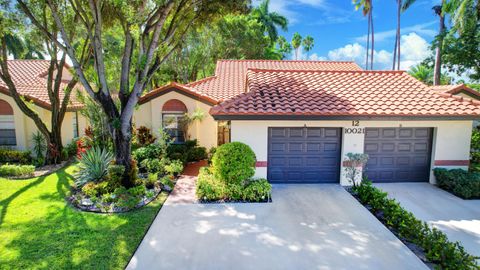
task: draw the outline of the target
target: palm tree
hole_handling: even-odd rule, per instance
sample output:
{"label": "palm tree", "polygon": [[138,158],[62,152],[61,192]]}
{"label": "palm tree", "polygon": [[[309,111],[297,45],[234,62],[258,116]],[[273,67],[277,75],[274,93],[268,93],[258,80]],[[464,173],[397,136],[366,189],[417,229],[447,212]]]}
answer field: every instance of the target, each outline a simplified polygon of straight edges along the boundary
{"label": "palm tree", "polygon": [[450,14],[453,25],[452,29],[456,32],[460,34],[467,28],[480,22],[480,0],[457,0],[455,1],[442,1],[442,5],[444,6],[444,12],[448,13]]}
{"label": "palm tree", "polygon": [[424,64],[419,64],[417,65],[412,67],[408,72],[410,75],[421,81],[426,84],[430,85],[432,84],[433,70],[432,68]]}
{"label": "palm tree", "polygon": [[[368,71],[369,67],[369,51],[370,53],[370,69],[373,69],[374,53],[374,33],[373,14],[372,16],[373,9],[372,0],[354,0],[353,3],[355,6],[356,10],[360,9],[361,7],[363,15],[368,17],[368,23],[367,40],[366,59],[365,67]],[[371,45],[372,47],[370,51],[370,40],[371,41]]]}
{"label": "palm tree", "polygon": [[446,27],[445,26],[445,17],[443,8],[446,5],[445,0],[442,0],[442,5],[438,5],[433,7],[433,9],[435,13],[439,18],[439,33],[436,40],[437,44],[436,45],[435,62],[434,71],[433,78],[434,76],[433,83],[435,85],[440,85],[441,81],[441,67],[442,63],[441,59],[443,46],[443,42],[445,34]]}
{"label": "palm tree", "polygon": [[295,51],[295,60],[298,60],[298,52],[302,42],[302,36],[297,32],[295,32],[292,39],[291,44]]}
{"label": "palm tree", "polygon": [[307,54],[307,60],[308,58],[308,52],[309,52],[313,49],[314,45],[314,38],[309,35],[308,35],[303,39],[302,43],[303,49]]}
{"label": "palm tree", "polygon": [[286,39],[284,36],[279,36],[277,40],[278,52],[282,55],[281,59],[285,59],[286,58],[288,54],[290,54],[292,50],[292,46],[291,45]]}
{"label": "palm tree", "polygon": [[405,12],[416,0],[396,0],[397,2],[397,23],[396,36],[394,49],[393,60],[393,65],[392,69],[395,70],[395,67],[398,71],[400,69],[401,47],[401,34],[400,30],[401,26],[401,13]]}
{"label": "palm tree", "polygon": [[278,35],[277,27],[280,27],[282,30],[287,31],[288,19],[282,15],[276,12],[269,12],[269,6],[270,0],[264,0],[258,7],[254,8],[252,12],[252,16],[260,22],[263,26],[265,32],[268,33],[271,42],[274,43],[276,42]]}

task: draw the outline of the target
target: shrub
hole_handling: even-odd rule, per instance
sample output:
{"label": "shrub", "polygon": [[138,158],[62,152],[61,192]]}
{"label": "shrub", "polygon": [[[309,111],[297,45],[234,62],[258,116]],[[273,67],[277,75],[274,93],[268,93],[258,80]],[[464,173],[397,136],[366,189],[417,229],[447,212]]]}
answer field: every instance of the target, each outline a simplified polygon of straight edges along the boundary
{"label": "shrub", "polygon": [[447,170],[443,168],[437,168],[433,170],[437,181],[437,185],[441,188],[454,194],[460,197],[465,199],[480,198],[480,172],[468,172],[464,170],[460,169]]}
{"label": "shrub", "polygon": [[226,189],[225,184],[221,181],[216,180],[213,174],[206,168],[201,168],[199,173],[197,182],[196,187],[196,194],[198,198],[202,200],[211,201],[220,200],[225,198]]}
{"label": "shrub", "polygon": [[208,152],[207,160],[209,165],[211,165],[213,156],[215,153],[217,149],[216,147],[211,147]]}
{"label": "shrub", "polygon": [[255,179],[257,180],[252,180],[244,189],[242,193],[242,198],[244,201],[248,201],[259,202],[267,200],[271,197],[271,188],[272,188],[269,182],[265,179]]}
{"label": "shrub", "polygon": [[31,165],[22,165],[6,164],[0,166],[0,176],[7,176],[18,177],[22,176],[23,177],[28,176],[32,176],[35,170],[35,166]]}
{"label": "shrub", "polygon": [[353,186],[357,185],[360,179],[359,178],[361,177],[361,173],[368,160],[368,154],[358,153],[347,153],[345,158],[344,161],[345,175],[346,177]]}
{"label": "shrub", "polygon": [[160,179],[160,183],[165,186],[167,186],[171,188],[175,187],[174,186],[174,184],[170,177],[166,176],[165,176]]}
{"label": "shrub", "polygon": [[434,228],[433,229],[426,223],[416,219],[414,215],[401,207],[399,203],[392,199],[387,198],[387,194],[372,185],[370,181],[364,180],[361,184],[353,188],[359,199],[364,204],[370,206],[373,213],[383,213],[382,220],[389,226],[395,229],[399,235],[409,241],[418,245],[424,249],[426,258],[429,261],[437,264],[440,269],[477,269],[476,258],[466,252],[462,246],[457,242],[453,243],[449,242],[445,234]]}
{"label": "shrub", "polygon": [[122,179],[125,169],[124,165],[120,165],[110,164],[108,168],[107,180],[106,181],[108,184],[108,189],[112,191],[121,186]]}
{"label": "shrub", "polygon": [[75,176],[75,182],[78,186],[82,186],[88,182],[97,182],[103,179],[107,174],[107,170],[109,165],[113,159],[113,154],[108,151],[108,150],[97,147],[93,147],[85,152],[80,154],[78,161],[79,172]]}
{"label": "shrub", "polygon": [[87,150],[91,148],[92,143],[92,139],[91,138],[87,136],[82,136],[84,137],[80,137],[76,142],[77,146],[76,144],[77,154],[76,152],[77,158],[81,158],[81,155],[86,152],[87,152]]}
{"label": "shrub", "polygon": [[150,129],[144,126],[141,126],[137,129],[136,129],[133,137],[132,144],[141,147],[152,144],[154,143],[156,139],[153,135]]}
{"label": "shrub", "polygon": [[252,177],[255,171],[254,167],[256,159],[255,154],[248,145],[238,142],[231,142],[233,143],[224,144],[217,148],[212,160],[212,167],[215,177],[223,181],[228,184],[243,185],[244,181]]}
{"label": "shrub", "polygon": [[152,144],[136,149],[132,154],[133,158],[140,164],[142,164],[142,160],[143,161],[147,159],[158,159],[162,157],[162,150],[159,144]]}
{"label": "shrub", "polygon": [[180,160],[184,163],[198,161],[202,160],[207,159],[208,155],[205,147],[198,147],[198,142],[195,138],[195,140],[188,140],[184,142],[186,143],[180,144],[172,144],[168,146],[167,151],[168,157],[173,160],[175,159]]}
{"label": "shrub", "polygon": [[0,148],[0,163],[12,163],[27,164],[31,164],[32,159],[31,158],[31,152],[29,151],[21,151],[9,149]]}
{"label": "shrub", "polygon": [[179,160],[173,160],[171,163],[165,166],[165,171],[169,174],[175,176],[176,176],[182,172],[184,167],[182,162]]}
{"label": "shrub", "polygon": [[205,147],[194,147],[187,152],[187,161],[190,162],[198,161],[202,160],[207,159],[208,156],[207,151]]}
{"label": "shrub", "polygon": [[141,167],[149,173],[159,173],[163,174],[165,171],[165,166],[171,162],[168,159],[164,158],[160,159],[156,158],[154,159],[146,159],[142,161],[141,166]]}
{"label": "shrub", "polygon": [[144,180],[144,181],[146,188],[151,189],[153,189],[154,188],[156,183],[158,180],[158,174],[156,173],[149,173],[147,179]]}
{"label": "shrub", "polygon": [[62,151],[63,151],[63,157],[66,159],[70,158],[76,155],[77,153],[77,141],[80,139],[74,139],[64,147]]}
{"label": "shrub", "polygon": [[141,201],[141,197],[134,196],[131,194],[137,192],[135,191],[130,191],[128,190],[124,187],[120,187],[116,189],[115,189],[114,193],[116,201],[116,206],[121,208],[128,209],[132,209],[137,206],[140,201]]}
{"label": "shrub", "polygon": [[96,187],[96,184],[92,182],[88,182],[90,183],[86,183],[82,188],[83,193],[88,196],[91,197],[96,197],[98,195],[98,191]]}
{"label": "shrub", "polygon": [[146,187],[143,185],[138,185],[140,186],[133,187],[127,190],[129,194],[130,193],[133,196],[141,197],[141,196],[145,195],[146,191]]}
{"label": "shrub", "polygon": [[44,165],[45,161],[45,152],[47,149],[47,145],[45,139],[45,137],[38,131],[32,135],[33,153],[34,151],[35,159],[35,165],[40,166]]}

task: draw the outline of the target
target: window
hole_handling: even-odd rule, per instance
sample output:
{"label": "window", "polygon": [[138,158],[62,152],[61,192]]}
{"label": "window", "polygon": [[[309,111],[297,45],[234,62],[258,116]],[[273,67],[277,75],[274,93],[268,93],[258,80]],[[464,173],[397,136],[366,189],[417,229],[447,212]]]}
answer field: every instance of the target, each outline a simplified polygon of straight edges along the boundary
{"label": "window", "polygon": [[174,139],[174,143],[185,143],[185,135],[181,124],[187,112],[187,109],[184,103],[179,100],[175,99],[171,99],[164,104],[162,108],[162,125],[166,132]]}
{"label": "window", "polygon": [[73,119],[73,138],[77,138],[79,137],[78,122],[78,112],[74,112]]}
{"label": "window", "polygon": [[0,100],[0,146],[14,146],[17,144],[16,140],[15,125],[14,120],[13,109],[10,104],[3,100]]}
{"label": "window", "polygon": [[217,131],[218,131],[217,138],[217,142],[218,146],[223,145],[221,144],[229,143],[230,141],[230,134],[231,136],[230,130],[231,132],[230,125],[230,121],[219,121]]}
{"label": "window", "polygon": [[181,121],[183,120],[184,114],[172,113],[165,113],[162,115],[163,121],[163,126],[166,132],[174,139],[174,143],[181,143],[185,142],[184,134],[181,128]]}

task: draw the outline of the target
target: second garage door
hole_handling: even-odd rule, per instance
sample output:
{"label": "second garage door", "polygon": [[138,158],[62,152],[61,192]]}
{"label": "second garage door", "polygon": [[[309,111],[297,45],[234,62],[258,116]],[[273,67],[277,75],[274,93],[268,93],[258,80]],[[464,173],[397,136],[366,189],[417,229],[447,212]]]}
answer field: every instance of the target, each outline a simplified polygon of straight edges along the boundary
{"label": "second garage door", "polygon": [[365,133],[365,152],[370,156],[366,168],[366,174],[371,181],[376,182],[425,182],[429,181],[430,171],[431,149],[433,128],[366,128]]}
{"label": "second garage door", "polygon": [[290,127],[288,128],[269,128],[268,149],[268,181],[275,183],[339,183],[341,143],[341,128],[320,128]]}

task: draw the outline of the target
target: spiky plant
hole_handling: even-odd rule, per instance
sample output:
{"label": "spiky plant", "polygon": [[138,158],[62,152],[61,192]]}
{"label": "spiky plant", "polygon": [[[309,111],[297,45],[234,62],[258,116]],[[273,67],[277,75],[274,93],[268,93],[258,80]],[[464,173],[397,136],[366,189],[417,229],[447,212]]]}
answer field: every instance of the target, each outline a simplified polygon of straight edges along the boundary
{"label": "spiky plant", "polygon": [[108,149],[97,147],[92,147],[85,152],[81,153],[79,158],[77,158],[79,171],[75,176],[75,182],[78,188],[82,186],[89,182],[98,182],[102,180],[106,176],[109,164],[112,162],[114,157],[112,153],[107,150]]}

